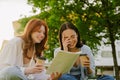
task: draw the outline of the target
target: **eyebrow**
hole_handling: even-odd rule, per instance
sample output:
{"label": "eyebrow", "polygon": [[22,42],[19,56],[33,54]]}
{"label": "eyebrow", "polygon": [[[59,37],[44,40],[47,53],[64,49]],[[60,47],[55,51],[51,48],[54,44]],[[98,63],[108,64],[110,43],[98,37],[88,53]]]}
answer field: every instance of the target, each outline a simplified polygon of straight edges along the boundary
{"label": "eyebrow", "polygon": [[[75,35],[70,35],[73,36],[77,36]],[[65,37],[69,37],[67,36],[62,36]]]}

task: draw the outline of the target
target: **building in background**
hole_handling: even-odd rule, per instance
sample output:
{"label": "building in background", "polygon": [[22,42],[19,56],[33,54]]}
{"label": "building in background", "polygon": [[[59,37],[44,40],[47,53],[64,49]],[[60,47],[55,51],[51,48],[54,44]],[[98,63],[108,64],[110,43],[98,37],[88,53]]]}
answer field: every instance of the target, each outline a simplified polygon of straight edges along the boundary
{"label": "building in background", "polygon": [[[96,58],[95,59],[95,64],[97,68],[98,66],[98,73],[102,72],[100,73],[103,74],[115,75],[114,66],[112,54],[112,50],[110,45],[102,45],[101,47],[100,45],[100,50],[99,50]],[[120,68],[120,40],[116,40],[115,42],[116,48],[116,53],[118,65]]]}

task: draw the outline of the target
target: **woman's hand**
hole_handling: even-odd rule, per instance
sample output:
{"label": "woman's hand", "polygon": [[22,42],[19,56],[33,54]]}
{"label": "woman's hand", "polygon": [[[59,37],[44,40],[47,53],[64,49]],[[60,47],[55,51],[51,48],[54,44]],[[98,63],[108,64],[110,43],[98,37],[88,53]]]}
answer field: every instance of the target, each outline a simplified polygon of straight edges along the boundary
{"label": "woman's hand", "polygon": [[80,56],[80,64],[85,67],[90,67],[90,61],[88,56]]}
{"label": "woman's hand", "polygon": [[40,64],[36,64],[35,66],[31,67],[26,67],[25,69],[25,73],[26,75],[29,74],[39,73],[43,71],[45,69],[44,65]]}
{"label": "woman's hand", "polygon": [[52,73],[51,76],[51,80],[58,80],[58,78],[60,78],[62,74],[57,72],[56,73]]}
{"label": "woman's hand", "polygon": [[64,51],[68,51],[68,45],[70,44],[70,40],[68,39],[64,39],[63,37],[62,42]]}
{"label": "woman's hand", "polygon": [[90,61],[88,56],[80,56],[80,59],[81,65],[87,68],[87,73],[90,74],[92,73],[92,70],[90,68]]}

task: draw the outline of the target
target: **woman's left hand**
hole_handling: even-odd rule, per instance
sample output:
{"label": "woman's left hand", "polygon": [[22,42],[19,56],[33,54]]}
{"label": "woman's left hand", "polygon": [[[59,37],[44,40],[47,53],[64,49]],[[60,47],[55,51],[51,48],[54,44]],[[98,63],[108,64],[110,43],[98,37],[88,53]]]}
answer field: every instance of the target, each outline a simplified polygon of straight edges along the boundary
{"label": "woman's left hand", "polygon": [[81,55],[80,60],[82,66],[87,68],[87,73],[90,74],[92,73],[92,71],[90,67],[90,61],[88,56],[82,56]]}
{"label": "woman's left hand", "polygon": [[88,56],[81,56],[79,57],[81,66],[88,67],[90,67],[90,61]]}

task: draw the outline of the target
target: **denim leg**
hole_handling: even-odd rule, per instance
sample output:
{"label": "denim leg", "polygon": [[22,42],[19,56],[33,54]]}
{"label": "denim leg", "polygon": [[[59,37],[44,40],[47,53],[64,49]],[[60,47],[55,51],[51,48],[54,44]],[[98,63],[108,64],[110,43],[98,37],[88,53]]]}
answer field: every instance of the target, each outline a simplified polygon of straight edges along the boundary
{"label": "denim leg", "polygon": [[109,75],[104,75],[99,77],[98,76],[97,80],[114,80],[114,77],[113,77]]}
{"label": "denim leg", "polygon": [[0,80],[28,80],[24,74],[23,76],[23,74],[18,67],[14,66],[15,67],[8,67],[1,70],[0,71]]}
{"label": "denim leg", "polygon": [[64,74],[57,80],[77,80],[75,77],[69,74]]}

